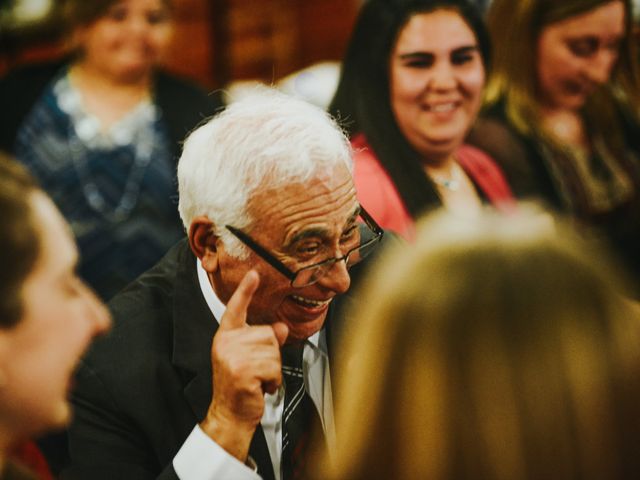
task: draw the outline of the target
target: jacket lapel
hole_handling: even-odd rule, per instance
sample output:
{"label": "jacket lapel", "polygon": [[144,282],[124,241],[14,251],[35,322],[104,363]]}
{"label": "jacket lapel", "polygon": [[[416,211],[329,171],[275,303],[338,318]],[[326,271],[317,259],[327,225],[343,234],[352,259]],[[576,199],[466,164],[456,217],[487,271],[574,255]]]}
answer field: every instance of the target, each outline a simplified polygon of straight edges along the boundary
{"label": "jacket lapel", "polygon": [[183,372],[186,384],[184,391],[186,399],[198,422],[204,418],[212,395],[212,389],[210,352],[212,339],[217,329],[218,323],[209,310],[200,289],[197,276],[196,259],[185,242],[178,258],[174,289],[173,320],[173,364]]}
{"label": "jacket lapel", "polygon": [[[212,395],[212,374],[210,353],[212,341],[218,327],[218,322],[213,316],[201,292],[196,270],[196,258],[185,241],[178,257],[173,309],[173,364],[183,373],[184,383],[184,396],[197,422],[205,417]],[[260,475],[266,480],[274,480],[273,470],[267,445],[262,428],[258,425],[250,447],[250,454],[257,464]]]}

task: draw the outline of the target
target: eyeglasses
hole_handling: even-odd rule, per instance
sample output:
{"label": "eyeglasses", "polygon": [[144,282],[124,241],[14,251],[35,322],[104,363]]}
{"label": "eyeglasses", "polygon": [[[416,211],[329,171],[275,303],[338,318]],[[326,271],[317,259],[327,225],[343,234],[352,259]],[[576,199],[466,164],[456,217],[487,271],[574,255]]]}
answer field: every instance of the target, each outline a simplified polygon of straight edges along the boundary
{"label": "eyeglasses", "polygon": [[302,287],[314,284],[329,272],[336,263],[344,260],[346,265],[347,269],[358,263],[373,251],[383,236],[383,231],[374,220],[361,206],[356,224],[359,236],[359,244],[349,250],[341,257],[329,258],[305,267],[293,272],[265,248],[252,239],[249,235],[230,225],[225,226],[233,235],[250,248],[270,265],[290,280],[293,287]]}

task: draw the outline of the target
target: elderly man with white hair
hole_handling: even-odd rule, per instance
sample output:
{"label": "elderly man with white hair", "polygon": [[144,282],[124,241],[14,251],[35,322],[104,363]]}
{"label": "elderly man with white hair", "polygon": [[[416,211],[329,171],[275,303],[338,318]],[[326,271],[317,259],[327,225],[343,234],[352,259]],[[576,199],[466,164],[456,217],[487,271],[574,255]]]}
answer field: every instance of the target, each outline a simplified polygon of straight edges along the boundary
{"label": "elderly man with white hair", "polygon": [[193,132],[186,141],[178,169],[180,199],[179,210],[189,237],[171,250],[161,262],[118,295],[110,305],[115,321],[113,333],[95,345],[79,372],[73,399],[78,414],[69,432],[71,463],[62,478],[121,479],[174,478],[184,479],[299,479],[314,468],[308,461],[309,445],[331,446],[334,439],[331,381],[333,332],[337,330],[336,297],[349,289],[351,278],[349,269],[376,248],[383,233],[357,202],[352,178],[349,142],[331,118],[318,108],[264,88],[234,105]]}

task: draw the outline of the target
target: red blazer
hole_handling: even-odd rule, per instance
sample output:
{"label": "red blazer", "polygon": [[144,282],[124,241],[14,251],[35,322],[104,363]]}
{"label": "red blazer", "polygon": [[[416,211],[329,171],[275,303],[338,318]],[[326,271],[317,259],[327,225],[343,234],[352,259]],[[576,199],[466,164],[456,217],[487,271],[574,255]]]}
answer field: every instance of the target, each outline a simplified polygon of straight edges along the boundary
{"label": "red blazer", "polygon": [[[393,231],[408,239],[414,236],[415,219],[411,217],[398,192],[394,183],[368,144],[363,134],[354,136],[351,143],[354,150],[354,170],[353,174],[358,200],[374,218],[382,228]],[[512,210],[515,204],[514,197],[502,171],[488,155],[475,147],[468,145],[463,145],[456,151],[456,157],[460,165],[478,189],[488,201],[492,205],[498,210],[506,212]]]}

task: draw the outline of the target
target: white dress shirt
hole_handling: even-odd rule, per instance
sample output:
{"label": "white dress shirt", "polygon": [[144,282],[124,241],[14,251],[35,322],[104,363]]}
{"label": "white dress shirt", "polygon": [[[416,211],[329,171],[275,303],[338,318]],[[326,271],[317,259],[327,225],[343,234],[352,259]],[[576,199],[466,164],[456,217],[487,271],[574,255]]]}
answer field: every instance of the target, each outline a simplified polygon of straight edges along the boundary
{"label": "white dress shirt", "polygon": [[[228,453],[203,432],[197,423],[173,460],[174,469],[181,480],[221,480],[225,479],[256,480],[261,478],[255,471]],[[324,329],[307,339],[303,353],[303,368],[305,387],[320,415],[330,452],[335,444],[335,433],[330,375],[325,333]],[[281,476],[280,464],[282,449],[282,416],[284,405],[284,387],[282,386],[275,394],[265,394],[265,408],[261,422],[274,471],[276,480],[280,480]],[[227,308],[217,296],[209,281],[207,273],[202,267],[200,261],[196,259],[198,279],[201,291],[214,318],[219,321]]]}

